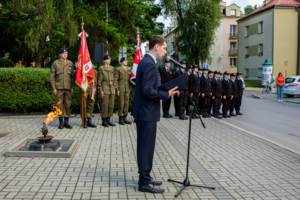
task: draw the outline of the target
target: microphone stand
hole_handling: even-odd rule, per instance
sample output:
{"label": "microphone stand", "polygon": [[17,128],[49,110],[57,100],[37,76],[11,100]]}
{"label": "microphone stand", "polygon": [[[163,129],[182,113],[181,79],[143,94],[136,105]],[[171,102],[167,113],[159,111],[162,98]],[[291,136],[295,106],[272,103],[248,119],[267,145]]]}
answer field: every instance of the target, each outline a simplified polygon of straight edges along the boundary
{"label": "microphone stand", "polygon": [[[199,185],[195,185],[191,184],[188,177],[189,165],[190,148],[191,132],[192,117],[195,111],[197,116],[198,115],[204,129],[205,128],[206,128],[199,113],[198,114],[198,110],[194,102],[190,96],[191,95],[188,95],[191,103],[188,108],[190,113],[189,122],[189,128],[188,145],[187,159],[186,174],[185,181],[181,182],[170,179],[168,179],[168,182],[172,182],[180,184],[184,185],[183,186],[175,196],[175,198],[177,198],[185,188],[190,186],[194,187],[198,187],[205,188],[213,190],[216,188],[214,187],[205,186]],[[186,91],[188,90],[186,89],[185,89]]]}

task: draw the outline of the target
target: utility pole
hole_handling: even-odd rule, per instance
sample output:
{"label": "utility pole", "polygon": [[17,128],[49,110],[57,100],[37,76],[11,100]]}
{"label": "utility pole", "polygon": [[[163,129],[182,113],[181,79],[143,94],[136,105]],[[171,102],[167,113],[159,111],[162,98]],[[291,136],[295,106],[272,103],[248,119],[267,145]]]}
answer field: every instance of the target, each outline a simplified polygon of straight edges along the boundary
{"label": "utility pole", "polygon": [[[108,25],[108,3],[106,0],[106,25]],[[108,40],[106,40],[106,53],[108,56]]]}

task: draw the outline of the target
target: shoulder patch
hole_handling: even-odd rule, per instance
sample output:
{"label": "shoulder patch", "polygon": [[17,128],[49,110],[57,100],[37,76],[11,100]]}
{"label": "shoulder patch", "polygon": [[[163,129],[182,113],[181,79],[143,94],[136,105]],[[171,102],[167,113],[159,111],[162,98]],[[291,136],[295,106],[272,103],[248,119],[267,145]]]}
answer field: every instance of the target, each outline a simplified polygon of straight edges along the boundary
{"label": "shoulder patch", "polygon": [[111,73],[113,74],[115,72],[112,71]]}
{"label": "shoulder patch", "polygon": [[67,66],[70,67],[72,66]]}
{"label": "shoulder patch", "polygon": [[99,74],[98,72],[97,77],[100,77],[100,73]]}

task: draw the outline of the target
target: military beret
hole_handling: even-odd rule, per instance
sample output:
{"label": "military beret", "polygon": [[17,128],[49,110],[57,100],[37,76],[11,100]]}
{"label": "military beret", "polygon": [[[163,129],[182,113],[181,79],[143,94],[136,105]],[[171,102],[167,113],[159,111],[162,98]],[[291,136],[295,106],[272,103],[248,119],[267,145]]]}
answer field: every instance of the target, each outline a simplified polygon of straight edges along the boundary
{"label": "military beret", "polygon": [[69,51],[65,48],[61,48],[59,51],[59,54],[66,52],[67,52]]}
{"label": "military beret", "polygon": [[214,71],[214,74],[218,74],[218,71]]}
{"label": "military beret", "polygon": [[197,65],[193,65],[192,69],[193,68],[198,68],[198,66]]}
{"label": "military beret", "polygon": [[228,75],[230,74],[226,71],[222,74],[227,75]]}
{"label": "military beret", "polygon": [[181,61],[180,64],[186,64],[186,62],[185,61]]}
{"label": "military beret", "polygon": [[230,76],[234,76],[235,78],[236,75],[232,73],[231,72]]}
{"label": "military beret", "polygon": [[215,73],[213,71],[209,70],[208,73]]}
{"label": "military beret", "polygon": [[105,55],[103,58],[103,60],[110,59],[110,56],[109,55]]}
{"label": "military beret", "polygon": [[125,60],[127,60],[127,58],[126,57],[122,57],[120,61],[121,63]]}
{"label": "military beret", "polygon": [[237,75],[242,75],[242,73],[241,72],[237,72]]}
{"label": "military beret", "polygon": [[186,69],[192,69],[194,67],[190,65],[186,67],[188,68]]}

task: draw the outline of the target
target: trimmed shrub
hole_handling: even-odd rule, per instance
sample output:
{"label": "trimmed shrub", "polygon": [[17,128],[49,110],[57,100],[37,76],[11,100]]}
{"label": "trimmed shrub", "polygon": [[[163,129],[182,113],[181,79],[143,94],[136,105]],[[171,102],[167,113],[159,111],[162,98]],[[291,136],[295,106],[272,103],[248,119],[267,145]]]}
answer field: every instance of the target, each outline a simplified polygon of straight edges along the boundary
{"label": "trimmed shrub", "polygon": [[0,67],[14,67],[15,65],[13,61],[11,59],[7,58],[0,58]]}

